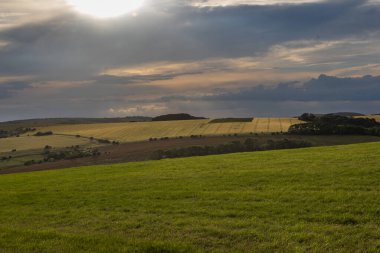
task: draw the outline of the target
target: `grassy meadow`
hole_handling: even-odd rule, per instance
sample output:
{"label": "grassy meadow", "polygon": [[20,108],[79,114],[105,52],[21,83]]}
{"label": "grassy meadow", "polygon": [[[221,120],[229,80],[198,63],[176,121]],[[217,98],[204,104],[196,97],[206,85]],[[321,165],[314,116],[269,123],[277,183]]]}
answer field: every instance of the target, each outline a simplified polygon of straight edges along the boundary
{"label": "grassy meadow", "polygon": [[369,143],[352,145],[238,154],[87,167],[74,169],[6,175],[0,176],[0,252],[346,252],[380,252],[380,143]]}
{"label": "grassy meadow", "polygon": [[159,122],[145,122],[123,123],[95,124],[62,125],[45,127],[39,128],[39,131],[52,131],[55,133],[71,135],[79,135],[87,137],[103,138],[125,142],[138,141],[144,141],[153,138],[172,137],[198,135],[218,135],[237,134],[260,133],[287,132],[290,126],[302,122],[295,118],[256,118],[251,122],[208,123],[210,120],[167,121]]}

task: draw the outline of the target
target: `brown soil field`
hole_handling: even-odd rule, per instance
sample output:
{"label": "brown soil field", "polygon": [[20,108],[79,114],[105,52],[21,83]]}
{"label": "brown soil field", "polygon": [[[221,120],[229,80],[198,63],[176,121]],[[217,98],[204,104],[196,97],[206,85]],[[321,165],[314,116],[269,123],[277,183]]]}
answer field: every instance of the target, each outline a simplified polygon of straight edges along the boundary
{"label": "brown soil field", "polygon": [[264,135],[242,136],[231,136],[209,137],[198,138],[198,139],[189,138],[162,140],[150,142],[136,142],[117,145],[102,146],[98,148],[101,153],[100,157],[90,157],[71,160],[65,160],[35,165],[10,168],[0,170],[0,174],[7,174],[59,169],[101,164],[109,164],[150,160],[153,153],[159,150],[167,150],[177,148],[195,146],[215,145],[227,143],[233,141],[239,141],[243,142],[249,137],[261,143],[271,140],[280,140],[286,138],[292,140],[304,140],[313,144],[313,146],[324,146],[339,145],[380,141],[380,137],[368,136],[303,136],[281,135],[274,135],[262,134]]}

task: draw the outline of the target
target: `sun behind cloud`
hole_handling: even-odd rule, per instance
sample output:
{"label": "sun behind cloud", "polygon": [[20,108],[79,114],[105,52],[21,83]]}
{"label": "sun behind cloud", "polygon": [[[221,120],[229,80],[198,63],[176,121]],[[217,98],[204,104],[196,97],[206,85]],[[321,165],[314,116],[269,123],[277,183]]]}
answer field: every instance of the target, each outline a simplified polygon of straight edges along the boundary
{"label": "sun behind cloud", "polygon": [[81,13],[89,15],[100,18],[109,18],[121,16],[128,13],[135,11],[143,5],[144,0],[99,0],[95,1],[91,0],[66,0],[66,2],[76,10]]}

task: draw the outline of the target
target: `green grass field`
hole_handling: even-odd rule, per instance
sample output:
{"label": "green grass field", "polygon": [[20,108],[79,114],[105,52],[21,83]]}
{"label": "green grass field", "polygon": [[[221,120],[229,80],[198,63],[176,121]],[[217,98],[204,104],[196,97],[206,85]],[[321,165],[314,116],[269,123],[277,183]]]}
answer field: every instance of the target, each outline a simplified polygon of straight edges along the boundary
{"label": "green grass field", "polygon": [[150,138],[172,137],[198,135],[216,135],[237,134],[260,133],[283,132],[287,132],[290,126],[294,124],[300,123],[300,121],[294,118],[256,118],[251,122],[208,123],[210,120],[167,121],[165,122],[146,122],[124,123],[94,124],[70,125],[62,125],[39,128],[39,131],[52,131],[55,133],[73,135],[79,135],[87,137],[103,138],[125,142],[138,141],[144,141]]}
{"label": "green grass field", "polygon": [[226,252],[380,252],[380,143],[352,145],[238,154],[102,166],[96,166],[74,169],[0,176],[0,252]]}

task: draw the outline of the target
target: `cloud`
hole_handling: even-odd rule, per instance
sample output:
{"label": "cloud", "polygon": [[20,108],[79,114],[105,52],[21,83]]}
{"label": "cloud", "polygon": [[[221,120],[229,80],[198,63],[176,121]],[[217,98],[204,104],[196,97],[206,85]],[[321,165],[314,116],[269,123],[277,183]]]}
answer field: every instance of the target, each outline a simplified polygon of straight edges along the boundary
{"label": "cloud", "polygon": [[10,82],[0,83],[0,99],[8,98],[12,96],[12,94],[18,91],[26,89],[31,87],[31,86],[28,82],[20,81],[12,81]]}
{"label": "cloud", "polygon": [[164,96],[156,100],[145,101],[145,103],[153,103],[153,102],[166,104],[168,108],[180,108],[184,111],[191,111],[202,115],[225,116],[293,116],[304,112],[325,113],[341,111],[353,111],[365,113],[379,113],[378,109],[380,104],[380,76],[366,76],[354,78],[342,78],[331,76],[321,75],[317,78],[304,82],[292,81],[294,82],[281,83],[275,86],[259,86],[252,88],[238,88],[234,90],[216,90],[213,94],[197,96],[178,95],[170,96]]}
{"label": "cloud", "polygon": [[[106,116],[118,113],[149,113],[156,107],[168,112],[188,111],[207,116],[240,115],[244,114],[291,115],[300,108],[325,110],[345,107],[370,112],[377,102],[380,48],[380,1],[350,0],[316,1],[278,0],[269,1],[245,0],[176,1],[172,0],[146,1],[146,7],[139,10],[138,15],[127,15],[120,18],[101,21],[75,13],[61,1],[47,0],[36,1],[24,0],[0,2],[0,80],[4,76],[29,76],[22,87],[4,80],[0,86],[0,119],[27,117],[70,116]],[[321,73],[328,75],[308,81],[311,77],[316,77]],[[367,73],[374,76],[361,77]]]}
{"label": "cloud", "polygon": [[363,38],[380,31],[380,8],[366,5],[366,1],[360,0],[319,2],[310,4],[251,6],[232,6],[209,8],[197,8],[189,6],[165,6],[144,10],[136,17],[127,16],[123,18],[102,23],[69,13],[63,14],[46,21],[27,24],[0,32],[0,39],[10,44],[0,49],[0,71],[9,74],[37,74],[49,79],[80,79],[93,75],[105,68],[113,68],[163,61],[197,61],[212,58],[231,58],[252,57],[267,53],[273,46],[290,41],[303,40],[340,40],[354,37]]}
{"label": "cloud", "polygon": [[150,116],[164,113],[169,109],[167,106],[160,104],[144,104],[146,105],[128,107],[124,108],[112,108],[108,109],[108,113],[113,116],[121,116],[130,115],[128,116],[135,115],[146,115]]}
{"label": "cloud", "polygon": [[298,4],[311,3],[320,2],[324,0],[203,0],[199,1],[195,0],[196,1],[192,1],[193,5],[196,6],[205,7],[226,6],[247,5],[274,5],[283,4],[281,5],[290,4]]}
{"label": "cloud", "polygon": [[176,96],[170,97],[163,97],[161,101],[182,100],[224,101],[254,101],[277,102],[289,101],[298,102],[321,102],[328,101],[332,102],[347,101],[380,101],[380,76],[366,76],[355,78],[342,78],[324,75],[320,75],[316,80],[315,78],[303,83],[296,81],[279,84],[273,87],[263,86],[259,86],[252,88],[244,88],[238,91],[227,91],[220,94],[197,97]]}

